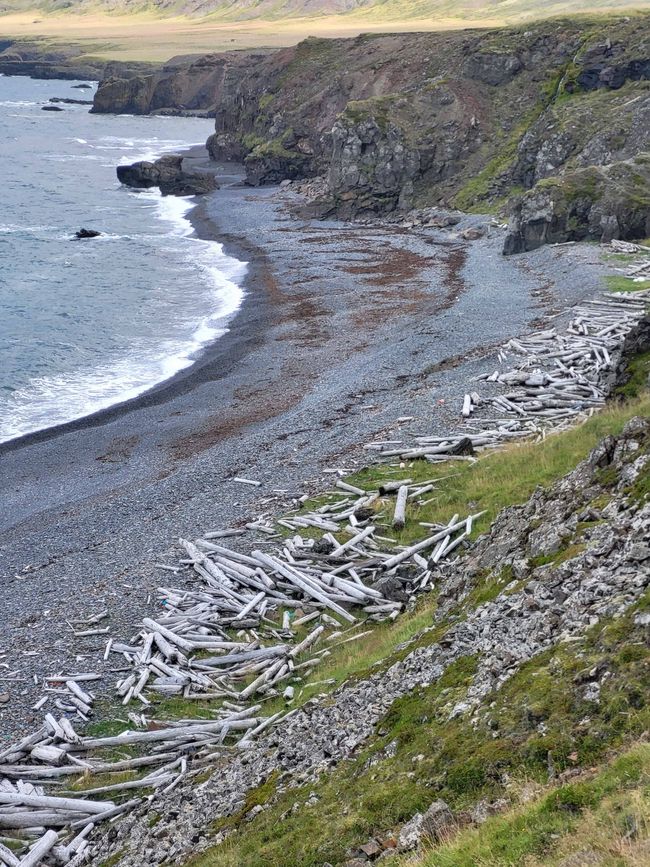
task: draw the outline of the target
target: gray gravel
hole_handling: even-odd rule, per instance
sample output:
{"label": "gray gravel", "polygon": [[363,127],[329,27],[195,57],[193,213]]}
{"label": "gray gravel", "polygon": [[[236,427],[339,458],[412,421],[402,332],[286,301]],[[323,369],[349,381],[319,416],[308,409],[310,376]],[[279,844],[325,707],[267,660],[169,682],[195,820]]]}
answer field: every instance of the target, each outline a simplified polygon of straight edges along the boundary
{"label": "gray gravel", "polygon": [[[10,701],[0,705],[0,739],[30,728],[30,707],[42,694],[34,679],[68,667],[99,670],[100,639],[73,639],[68,621],[108,608],[112,633],[127,637],[139,621],[163,575],[154,568],[179,536],[238,523],[265,510],[278,511],[289,501],[288,495],[271,495],[272,488],[302,491],[322,484],[324,468],[360,466],[368,459],[359,444],[396,428],[397,416],[415,416],[407,432],[446,430],[459,418],[460,399],[472,377],[490,367],[493,347],[536,326],[539,320],[598,290],[602,267],[597,246],[583,245],[550,248],[506,260],[500,254],[504,231],[492,228],[486,238],[471,243],[458,240],[458,230],[477,221],[475,216],[451,230],[405,230],[293,219],[286,206],[293,196],[273,189],[253,190],[230,184],[226,184],[194,212],[196,228],[205,238],[215,231],[232,254],[251,262],[246,298],[228,333],[189,373],[126,406],[0,450],[0,586],[3,592],[0,652],[0,691],[10,693]],[[253,490],[227,480],[237,474],[263,480],[263,487]]]}

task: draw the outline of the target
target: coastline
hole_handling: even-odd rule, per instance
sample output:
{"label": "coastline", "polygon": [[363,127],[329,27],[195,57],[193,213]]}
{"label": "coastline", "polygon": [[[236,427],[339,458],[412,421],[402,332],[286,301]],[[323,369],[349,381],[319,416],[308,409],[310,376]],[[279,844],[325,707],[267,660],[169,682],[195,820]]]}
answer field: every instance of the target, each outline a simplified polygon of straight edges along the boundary
{"label": "coastline", "polygon": [[[8,704],[0,708],[2,732],[25,730],[38,689],[32,680],[73,665],[80,652],[95,664],[101,657],[99,639],[69,640],[69,621],[108,609],[112,634],[130,635],[162,579],[156,567],[180,536],[191,538],[208,529],[240,525],[260,514],[281,512],[296,494],[328,485],[326,469],[361,466],[368,456],[359,446],[382,433],[390,439],[399,416],[413,416],[408,430],[449,431],[459,416],[458,400],[498,346],[596,290],[603,267],[595,246],[552,248],[506,260],[500,255],[501,229],[476,242],[464,242],[456,230],[418,230],[295,219],[287,209],[296,197],[290,192],[225,185],[191,212],[197,231],[218,239],[228,253],[240,253],[250,262],[246,296],[229,329],[196,364],[134,401],[0,449],[0,587],[3,591],[6,661],[22,673]],[[231,482],[235,475],[260,480],[260,489]],[[467,217],[468,225],[483,218]]]}
{"label": "coastline", "polygon": [[[200,196],[183,218],[191,225],[198,240],[220,243],[226,255],[247,263],[247,268],[242,280],[243,299],[238,308],[227,317],[227,331],[202,347],[191,364],[166,379],[144,388],[141,393],[80,417],[31,432],[0,443],[0,455],[37,443],[46,441],[72,431],[104,424],[120,415],[141,407],[151,406],[169,399],[203,381],[227,373],[228,367],[235,363],[247,342],[255,339],[255,334],[249,333],[252,324],[245,308],[248,296],[247,285],[259,275],[263,259],[261,251],[249,242],[221,237],[216,227],[206,216],[204,198]],[[233,172],[231,182],[237,183],[239,175],[234,167],[223,164],[208,166],[208,159],[200,159],[194,147],[183,153],[194,162],[215,172],[221,170]],[[237,320],[237,333],[232,332]]]}

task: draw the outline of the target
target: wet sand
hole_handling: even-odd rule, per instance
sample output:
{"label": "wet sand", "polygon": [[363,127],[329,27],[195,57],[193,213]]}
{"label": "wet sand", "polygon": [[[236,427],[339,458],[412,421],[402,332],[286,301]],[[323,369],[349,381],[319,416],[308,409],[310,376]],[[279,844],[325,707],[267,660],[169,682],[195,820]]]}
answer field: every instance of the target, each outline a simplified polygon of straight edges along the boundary
{"label": "wet sand", "polygon": [[[32,680],[66,668],[101,670],[102,638],[73,639],[70,622],[108,608],[112,636],[131,636],[143,614],[156,610],[156,587],[170,582],[170,575],[155,568],[179,537],[228,526],[286,507],[293,493],[327,485],[327,468],[360,466],[369,458],[360,445],[379,434],[391,436],[399,416],[414,416],[409,431],[447,431],[458,420],[461,398],[472,378],[489,367],[495,347],[597,289],[603,268],[595,245],[550,248],[505,260],[500,253],[504,231],[494,228],[485,239],[469,243],[459,239],[458,228],[486,221],[472,216],[452,230],[410,230],[295,219],[286,207],[296,201],[293,193],[242,187],[222,169],[223,188],[201,202],[192,216],[198,233],[224,242],[226,252],[249,262],[246,297],[226,334],[191,369],[133,402],[63,428],[0,447],[0,587],[3,602],[0,629],[0,662],[19,672],[8,681],[0,668],[0,692],[10,692],[9,702],[0,706],[0,737],[29,726],[30,707],[42,693]],[[263,481],[258,490],[229,481],[236,474]]]}

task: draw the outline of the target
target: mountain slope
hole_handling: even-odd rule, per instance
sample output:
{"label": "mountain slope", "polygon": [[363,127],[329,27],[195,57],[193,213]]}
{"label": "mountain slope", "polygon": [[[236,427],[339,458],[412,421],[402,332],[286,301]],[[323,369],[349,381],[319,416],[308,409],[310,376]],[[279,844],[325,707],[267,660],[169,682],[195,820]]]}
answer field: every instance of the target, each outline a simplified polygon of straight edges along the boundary
{"label": "mountain slope", "polygon": [[141,12],[161,14],[165,16],[185,15],[195,17],[213,16],[224,20],[269,19],[340,14],[363,18],[369,21],[421,19],[432,17],[447,21],[470,21],[477,23],[513,22],[557,15],[650,7],[648,0],[631,3],[627,0],[557,0],[543,4],[536,0],[5,0],[0,7],[0,12],[35,10],[49,13],[66,12],[107,12],[113,14]]}

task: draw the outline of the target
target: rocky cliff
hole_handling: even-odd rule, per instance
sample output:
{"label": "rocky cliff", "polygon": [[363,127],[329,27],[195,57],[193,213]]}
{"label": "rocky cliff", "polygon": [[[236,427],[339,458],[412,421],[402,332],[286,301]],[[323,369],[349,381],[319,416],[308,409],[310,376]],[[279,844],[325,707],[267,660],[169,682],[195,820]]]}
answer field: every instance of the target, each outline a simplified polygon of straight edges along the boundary
{"label": "rocky cliff", "polygon": [[[321,175],[327,182],[318,204],[320,213],[347,216],[438,204],[483,211],[503,208],[507,199],[553,177],[576,172],[587,167],[621,163],[650,148],[650,15],[636,15],[609,19],[547,21],[524,28],[388,35],[363,35],[353,39],[309,39],[292,48],[266,52],[235,52],[204,57],[180,69],[170,65],[154,75],[121,80],[115,76],[101,84],[93,110],[148,111],[202,109],[215,113],[216,129],[207,146],[214,159],[239,159],[246,164],[248,182],[254,185]],[[637,232],[638,220],[619,222],[619,232]]]}
{"label": "rocky cliff", "polygon": [[227,96],[229,90],[241,77],[244,68],[253,67],[268,55],[268,50],[232,52],[201,56],[181,56],[173,58],[160,68],[145,70],[140,74],[124,78],[118,70],[110,70],[100,83],[92,111],[97,113],[168,114],[182,114],[212,116]]}
{"label": "rocky cliff", "polygon": [[0,74],[9,75],[21,75],[39,79],[73,79],[99,80],[112,77],[125,81],[136,75],[150,71],[154,68],[151,63],[133,61],[125,62],[108,61],[97,57],[88,56],[85,49],[75,45],[66,46],[62,45],[52,46],[45,42],[16,39],[0,39]]}
{"label": "rocky cliff", "polygon": [[516,201],[513,207],[504,248],[506,255],[535,249],[547,243],[588,240],[605,241],[622,238],[647,238],[650,234],[650,154],[643,153],[630,160],[603,166],[590,166],[570,171],[562,176],[543,179]]}

